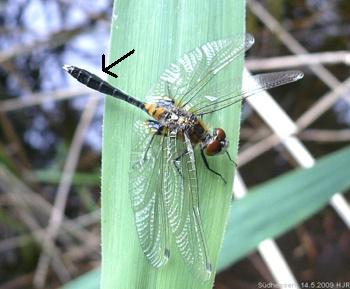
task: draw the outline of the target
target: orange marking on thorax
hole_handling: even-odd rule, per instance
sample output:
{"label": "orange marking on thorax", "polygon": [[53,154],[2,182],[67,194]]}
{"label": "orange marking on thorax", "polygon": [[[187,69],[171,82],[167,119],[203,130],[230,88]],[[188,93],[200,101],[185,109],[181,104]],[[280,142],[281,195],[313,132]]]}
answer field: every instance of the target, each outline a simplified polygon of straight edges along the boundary
{"label": "orange marking on thorax", "polygon": [[147,103],[145,105],[145,109],[149,115],[158,120],[161,118],[165,110],[163,107],[158,107],[153,104]]}

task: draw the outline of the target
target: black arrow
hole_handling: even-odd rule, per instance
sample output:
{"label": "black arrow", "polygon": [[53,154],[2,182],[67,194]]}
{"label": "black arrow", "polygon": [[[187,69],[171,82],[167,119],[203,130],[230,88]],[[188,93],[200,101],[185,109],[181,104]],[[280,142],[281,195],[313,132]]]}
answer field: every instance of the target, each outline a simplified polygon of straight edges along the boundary
{"label": "black arrow", "polygon": [[105,64],[105,56],[106,55],[102,54],[102,71],[116,78],[119,76],[108,70],[110,69],[117,64],[125,59],[131,55],[136,51],[133,49],[115,61],[111,64],[106,67]]}

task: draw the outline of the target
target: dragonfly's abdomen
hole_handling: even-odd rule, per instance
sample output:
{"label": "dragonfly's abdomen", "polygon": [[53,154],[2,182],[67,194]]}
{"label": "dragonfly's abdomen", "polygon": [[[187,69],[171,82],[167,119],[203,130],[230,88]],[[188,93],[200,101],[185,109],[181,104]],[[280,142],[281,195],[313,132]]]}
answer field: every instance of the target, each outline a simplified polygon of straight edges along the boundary
{"label": "dragonfly's abdomen", "polygon": [[121,90],[112,86],[112,85],[86,70],[73,66],[65,65],[63,68],[76,79],[80,82],[89,87],[99,92],[112,96],[116,98],[127,102],[145,111],[144,103],[130,96]]}
{"label": "dragonfly's abdomen", "polygon": [[164,107],[158,106],[154,104],[146,103],[144,107],[144,109],[150,116],[159,121],[164,118],[164,113],[168,112],[167,111]]}

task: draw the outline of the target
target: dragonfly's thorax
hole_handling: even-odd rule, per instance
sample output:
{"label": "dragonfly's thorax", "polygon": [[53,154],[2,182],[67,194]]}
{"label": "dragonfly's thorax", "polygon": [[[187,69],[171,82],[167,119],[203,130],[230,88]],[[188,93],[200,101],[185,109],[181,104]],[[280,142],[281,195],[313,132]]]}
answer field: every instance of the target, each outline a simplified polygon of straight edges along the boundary
{"label": "dragonfly's thorax", "polygon": [[146,112],[159,122],[160,126],[164,128],[163,130],[168,136],[175,131],[178,138],[183,139],[185,132],[189,137],[192,144],[196,145],[196,144],[205,142],[210,139],[210,134],[205,124],[194,114],[182,108],[177,107],[174,103],[163,103],[159,104],[145,104]]}

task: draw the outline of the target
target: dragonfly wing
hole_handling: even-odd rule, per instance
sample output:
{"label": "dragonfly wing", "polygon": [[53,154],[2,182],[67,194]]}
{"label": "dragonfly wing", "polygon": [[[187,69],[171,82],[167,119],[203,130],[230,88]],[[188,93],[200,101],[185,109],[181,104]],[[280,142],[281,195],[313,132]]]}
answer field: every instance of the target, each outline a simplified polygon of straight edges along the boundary
{"label": "dragonfly wing", "polygon": [[174,99],[173,95],[173,90],[172,85],[168,82],[161,80],[157,82],[147,94],[145,98],[145,101],[149,103],[157,103],[162,100],[171,101],[175,100]]}
{"label": "dragonfly wing", "polygon": [[201,92],[201,102],[197,102],[191,109],[192,112],[198,115],[203,115],[223,109],[236,103],[263,90],[281,86],[285,84],[297,81],[303,77],[303,73],[299,71],[282,71],[280,72],[265,73],[252,76],[254,81],[250,82],[248,87],[241,89],[241,80],[237,79],[229,80],[219,84],[217,89],[208,88]]}
{"label": "dragonfly wing", "polygon": [[138,237],[144,254],[153,266],[158,268],[165,264],[169,258],[167,223],[165,209],[165,205],[163,195],[163,175],[166,154],[165,145],[165,136],[156,134],[159,126],[158,122],[142,122],[140,121],[135,123],[135,135],[131,157],[130,181],[129,185],[132,205]]}
{"label": "dragonfly wing", "polygon": [[185,142],[181,141],[175,133],[171,133],[167,139],[168,143],[167,147],[168,163],[172,165],[168,169],[165,178],[164,194],[165,204],[168,219],[171,230],[175,238],[177,246],[185,262],[198,277],[203,280],[208,280],[211,275],[211,266],[208,255],[207,248],[200,216],[198,187],[195,163],[195,158],[191,142],[186,133],[184,136]]}
{"label": "dragonfly wing", "polygon": [[238,36],[209,42],[199,47],[184,55],[174,63],[169,66],[161,76],[159,81],[149,93],[146,101],[155,102],[160,98],[168,97],[169,98],[175,99],[179,106],[186,106],[209,81],[213,77],[222,69],[247,50],[254,44],[254,38],[249,34]]}

